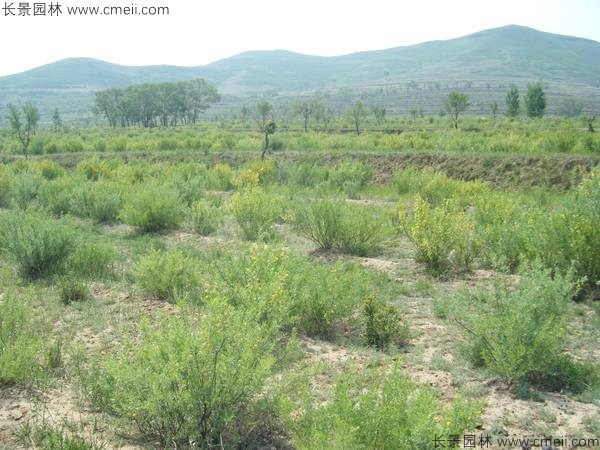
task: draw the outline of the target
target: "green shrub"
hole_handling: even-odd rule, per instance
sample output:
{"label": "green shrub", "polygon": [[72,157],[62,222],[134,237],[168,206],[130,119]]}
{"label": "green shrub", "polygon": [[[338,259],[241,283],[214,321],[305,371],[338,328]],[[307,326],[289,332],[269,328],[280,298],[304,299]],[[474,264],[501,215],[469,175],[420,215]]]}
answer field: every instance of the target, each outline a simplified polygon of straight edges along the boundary
{"label": "green shrub", "polygon": [[406,344],[410,336],[409,330],[403,321],[397,308],[383,301],[372,296],[368,297],[363,305],[362,311],[364,319],[364,337],[367,345],[374,347],[379,350],[384,350],[391,345],[400,346]]}
{"label": "green shrub", "polygon": [[38,278],[60,273],[64,270],[67,260],[76,248],[77,244],[75,232],[71,229],[59,222],[48,219],[38,214],[15,213],[0,216],[0,247],[14,262],[23,276],[32,279]]}
{"label": "green shrub", "polygon": [[135,227],[142,232],[157,232],[177,228],[183,219],[184,213],[184,208],[176,192],[159,186],[143,186],[126,198],[125,202],[120,214],[121,219],[127,224]]}
{"label": "green shrub", "polygon": [[41,208],[55,216],[63,216],[71,211],[72,194],[74,187],[74,181],[66,177],[60,178],[45,182],[40,187],[38,193],[38,203]]}
{"label": "green shrub", "polygon": [[551,270],[541,269],[539,263],[530,268],[523,268],[517,283],[506,280],[497,282],[492,290],[483,290],[472,293],[462,293],[455,299],[456,305],[452,309],[452,318],[470,334],[466,352],[474,364],[484,366],[497,375],[514,382],[525,382],[559,389],[580,387],[587,384],[585,380],[570,378],[590,375],[582,367],[573,363],[564,352],[568,321],[568,305],[575,292],[575,285],[571,280],[571,275],[552,274]]}
{"label": "green shrub", "polygon": [[346,162],[342,162],[330,171],[329,176],[329,180],[332,185],[333,186],[338,189],[343,189],[345,184],[350,183],[356,183],[359,189],[365,186],[372,178],[374,174],[374,171],[372,166],[366,163]]}
{"label": "green shrub", "polygon": [[194,203],[191,209],[192,219],[192,223],[194,231],[202,236],[206,236],[215,232],[223,222],[223,215],[220,209],[209,202],[205,200],[201,200]]}
{"label": "green shrub", "polygon": [[5,207],[9,206],[10,200],[10,189],[14,176],[9,169],[5,166],[0,166],[0,207]]}
{"label": "green shrub", "polygon": [[88,285],[82,280],[73,276],[69,276],[59,279],[58,284],[59,296],[63,304],[67,305],[74,302],[80,302],[88,300],[91,296]]}
{"label": "green shrub", "polygon": [[268,240],[274,237],[274,232],[272,225],[281,217],[283,210],[280,198],[258,187],[256,187],[233,194],[231,201],[231,210],[233,215],[241,229],[244,239],[252,241],[263,240]]}
{"label": "green shrub", "polygon": [[137,262],[134,269],[134,274],[136,281],[146,293],[157,298],[170,301],[174,301],[178,298],[188,298],[198,300],[193,298],[199,296],[199,284],[198,277],[196,273],[196,264],[194,260],[188,257],[179,251],[166,252],[156,251],[152,251]]}
{"label": "green shrub", "polygon": [[325,338],[335,336],[338,330],[352,322],[354,314],[368,295],[376,295],[379,291],[378,280],[358,265],[338,263],[331,265],[316,264],[308,258],[286,251],[282,248],[253,245],[249,249],[241,251],[220,251],[214,258],[210,273],[214,272],[207,284],[210,291],[224,294],[234,306],[251,307],[263,312],[261,316],[265,321],[276,324],[283,330],[288,331],[295,327],[301,333]]}
{"label": "green shrub", "polygon": [[470,219],[455,203],[448,201],[439,207],[434,207],[428,202],[417,196],[411,209],[401,205],[399,209],[398,225],[401,232],[415,245],[417,252],[417,260],[425,263],[427,267],[435,273],[443,273],[451,268],[470,269],[476,253],[474,246],[474,227]]}
{"label": "green shrub", "polygon": [[29,172],[24,172],[16,175],[12,181],[9,195],[10,199],[10,203],[12,207],[24,210],[30,207],[36,199],[38,195],[38,192],[44,180],[42,176]]}
{"label": "green shrub", "polygon": [[6,292],[0,304],[0,386],[7,383],[23,383],[34,380],[41,370],[40,359],[43,352],[43,338],[41,334],[39,321],[35,318],[27,298],[17,298],[12,292]]}
{"label": "green shrub", "polygon": [[420,450],[434,448],[434,437],[460,436],[466,431],[474,430],[478,423],[482,408],[480,402],[470,402],[459,398],[447,404],[429,386],[416,386],[396,369],[392,373],[354,372],[338,379],[333,400],[323,406],[314,406],[310,403],[299,408],[303,413],[291,424],[293,445],[298,448],[309,449],[389,449]]}
{"label": "green shrub", "polygon": [[116,257],[116,251],[112,246],[86,242],[78,246],[69,259],[69,271],[86,278],[106,278],[111,276],[114,272],[114,261]]}
{"label": "green shrub", "polygon": [[71,210],[73,214],[79,217],[92,219],[100,223],[112,222],[116,220],[122,205],[122,197],[120,191],[115,185],[104,182],[84,182],[72,194]]}
{"label": "green shrub", "polygon": [[295,224],[298,231],[324,249],[329,249],[333,248],[344,253],[363,256],[376,252],[380,247],[382,243],[389,235],[389,230],[386,226],[384,217],[375,213],[371,208],[353,205],[340,201],[335,201],[324,199],[313,203],[307,207],[301,207],[296,211]]}
{"label": "green shrub", "polygon": [[273,356],[274,336],[269,328],[256,322],[245,311],[237,310],[223,301],[212,300],[206,313],[201,319],[194,311],[187,312],[184,317],[166,317],[157,329],[144,325],[139,343],[116,357],[109,356],[90,375],[86,382],[94,403],[118,415],[133,420],[142,433],[159,439],[163,446],[180,448],[194,442],[203,447],[223,445],[229,448],[244,447],[245,429],[258,421],[257,410],[266,380],[271,375],[275,360]]}

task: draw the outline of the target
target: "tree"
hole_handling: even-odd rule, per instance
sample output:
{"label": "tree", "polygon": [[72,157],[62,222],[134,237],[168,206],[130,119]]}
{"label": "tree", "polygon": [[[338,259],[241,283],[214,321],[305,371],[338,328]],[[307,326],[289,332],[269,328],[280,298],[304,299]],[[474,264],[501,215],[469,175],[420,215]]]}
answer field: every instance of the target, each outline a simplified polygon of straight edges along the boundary
{"label": "tree", "polygon": [[543,117],[546,107],[546,98],[543,85],[540,81],[536,83],[530,84],[529,83],[525,100],[527,115],[532,118],[538,118]]}
{"label": "tree", "polygon": [[368,114],[367,108],[365,106],[361,101],[357,101],[354,105],[349,111],[348,114],[354,125],[355,130],[358,136],[360,134],[360,127],[363,120]]}
{"label": "tree", "polygon": [[592,133],[596,132],[595,131],[593,124],[596,118],[594,115],[592,115],[584,117],[584,120],[588,128],[588,131]]}
{"label": "tree", "polygon": [[381,106],[377,105],[375,105],[371,107],[372,114],[374,115],[377,125],[381,125],[385,120],[386,112],[387,112],[385,108]]}
{"label": "tree", "polygon": [[268,151],[269,147],[269,136],[274,134],[276,130],[276,125],[273,119],[272,115],[273,107],[270,103],[266,101],[262,101],[257,104],[257,124],[261,132],[264,136],[264,141],[263,148],[261,154],[261,159],[263,159]]}
{"label": "tree", "polygon": [[582,114],[584,106],[583,102],[575,98],[569,97],[563,99],[559,107],[559,114],[563,116],[570,117],[578,117]]}
{"label": "tree", "polygon": [[329,130],[331,122],[334,116],[334,112],[332,108],[323,106],[316,111],[315,116],[317,123],[322,124],[325,130]]}
{"label": "tree", "polygon": [[459,92],[453,91],[447,97],[444,103],[444,106],[451,118],[454,128],[458,129],[458,119],[460,114],[467,110],[469,106],[469,99],[467,95]]}
{"label": "tree", "polygon": [[56,108],[53,114],[52,119],[53,124],[54,132],[58,133],[61,130],[62,126],[62,121],[58,108]]}
{"label": "tree", "polygon": [[28,157],[28,148],[35,133],[39,119],[39,112],[36,106],[30,103],[27,103],[19,107],[13,104],[9,104],[7,117],[10,127],[22,146],[23,153],[27,159]]}
{"label": "tree", "polygon": [[496,119],[499,107],[499,106],[497,102],[492,102],[490,105],[491,115],[492,113],[492,119]]}
{"label": "tree", "polygon": [[506,112],[507,116],[513,118],[518,116],[520,111],[520,96],[518,88],[513,83],[510,88],[506,95],[506,105],[507,109]]}

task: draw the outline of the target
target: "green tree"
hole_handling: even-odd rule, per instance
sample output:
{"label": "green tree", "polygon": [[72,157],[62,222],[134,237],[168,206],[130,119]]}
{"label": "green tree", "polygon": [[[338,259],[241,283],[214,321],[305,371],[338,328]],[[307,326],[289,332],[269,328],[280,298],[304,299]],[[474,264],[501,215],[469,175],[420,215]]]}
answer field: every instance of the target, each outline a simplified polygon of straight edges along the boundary
{"label": "green tree", "polygon": [[513,84],[510,88],[506,95],[506,108],[507,106],[506,112],[507,116],[513,118],[518,116],[520,112],[520,95],[517,86]]}
{"label": "green tree", "polygon": [[528,85],[527,93],[525,99],[526,108],[528,117],[534,118],[538,118],[543,117],[546,107],[546,96],[544,90],[543,84],[539,82]]}
{"label": "green tree", "polygon": [[319,99],[314,99],[308,99],[310,100],[298,101],[294,104],[294,114],[299,115],[303,118],[304,132],[308,132],[308,126],[310,117],[317,114],[319,110],[323,107]]}
{"label": "green tree", "polygon": [[385,107],[379,105],[375,105],[371,107],[371,111],[375,118],[377,125],[381,125],[385,120],[386,114],[387,112]]}
{"label": "green tree", "polygon": [[490,109],[492,117],[492,119],[496,119],[499,107],[498,103],[496,102],[492,102],[490,105]]}
{"label": "green tree", "polygon": [[27,159],[28,157],[28,148],[35,133],[39,119],[39,112],[37,107],[29,102],[19,107],[13,104],[9,104],[7,117],[10,127],[14,134],[21,143],[23,153]]}
{"label": "green tree", "polygon": [[273,108],[272,104],[266,101],[258,102],[256,109],[257,113],[257,124],[261,133],[264,135],[264,141],[262,150],[261,155],[261,159],[263,159],[268,151],[270,142],[269,141],[269,137],[275,133],[276,129],[276,125],[273,119]]}
{"label": "green tree", "polygon": [[444,103],[444,106],[451,118],[452,122],[454,128],[458,129],[458,123],[459,115],[465,111],[470,105],[468,96],[466,94],[454,91],[447,95],[447,97]]}
{"label": "green tree", "polygon": [[63,124],[62,125],[62,121],[58,108],[56,108],[53,114],[52,119],[53,124],[54,132],[58,133],[62,128]]}
{"label": "green tree", "polygon": [[357,101],[351,109],[349,110],[348,115],[352,122],[356,131],[357,135],[360,135],[361,124],[364,119],[368,115],[368,111],[363,102]]}
{"label": "green tree", "polygon": [[588,128],[588,131],[592,133],[595,132],[594,126],[593,125],[596,118],[594,115],[584,116],[584,121],[586,124]]}

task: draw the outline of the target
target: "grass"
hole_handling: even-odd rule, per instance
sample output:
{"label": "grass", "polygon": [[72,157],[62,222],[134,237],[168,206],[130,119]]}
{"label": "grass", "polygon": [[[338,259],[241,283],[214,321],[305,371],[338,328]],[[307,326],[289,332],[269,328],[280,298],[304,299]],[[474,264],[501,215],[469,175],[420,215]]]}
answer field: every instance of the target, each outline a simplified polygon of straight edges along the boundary
{"label": "grass", "polygon": [[[432,432],[461,434],[500,427],[521,435],[526,424],[562,434],[567,421],[578,433],[596,425],[583,419],[598,396],[595,357],[598,310],[592,301],[574,302],[594,295],[596,272],[597,173],[569,190],[503,191],[477,181],[463,182],[431,170],[398,171],[394,179],[381,179],[375,160],[316,164],[295,160],[237,161],[212,164],[179,160],[175,151],[170,159],[90,159],[68,168],[40,160],[14,162],[0,168],[0,308],[0,390],[11,389],[11,396],[34,384],[49,402],[30,406],[38,411],[86,411],[72,428],[21,429],[22,442],[39,447],[107,448],[129,444],[164,447],[429,448]],[[581,420],[568,420],[549,391],[557,391]],[[518,399],[526,421],[513,420],[500,409]],[[554,414],[543,414],[534,399],[544,399]],[[28,187],[24,174],[38,180]],[[68,392],[82,393],[75,401]]]}

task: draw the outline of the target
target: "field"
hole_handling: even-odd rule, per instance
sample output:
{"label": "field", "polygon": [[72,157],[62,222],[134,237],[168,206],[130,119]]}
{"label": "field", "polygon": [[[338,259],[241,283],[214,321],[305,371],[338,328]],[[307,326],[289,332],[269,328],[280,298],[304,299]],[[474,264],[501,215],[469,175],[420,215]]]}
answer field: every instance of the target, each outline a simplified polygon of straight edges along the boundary
{"label": "field", "polygon": [[377,131],[371,122],[360,135],[325,130],[302,133],[290,125],[273,136],[273,153],[259,161],[261,135],[242,122],[161,129],[85,129],[66,133],[40,132],[31,145],[31,158],[20,157],[14,137],[0,131],[0,386],[0,448],[84,449],[163,448],[434,449],[473,434],[477,441],[489,435],[490,448],[523,448],[502,439],[549,436],[580,439],[580,448],[597,448],[600,435],[600,194],[600,140],[577,120],[516,121],[470,117],[463,120],[461,130],[448,130],[442,118],[403,120]]}

